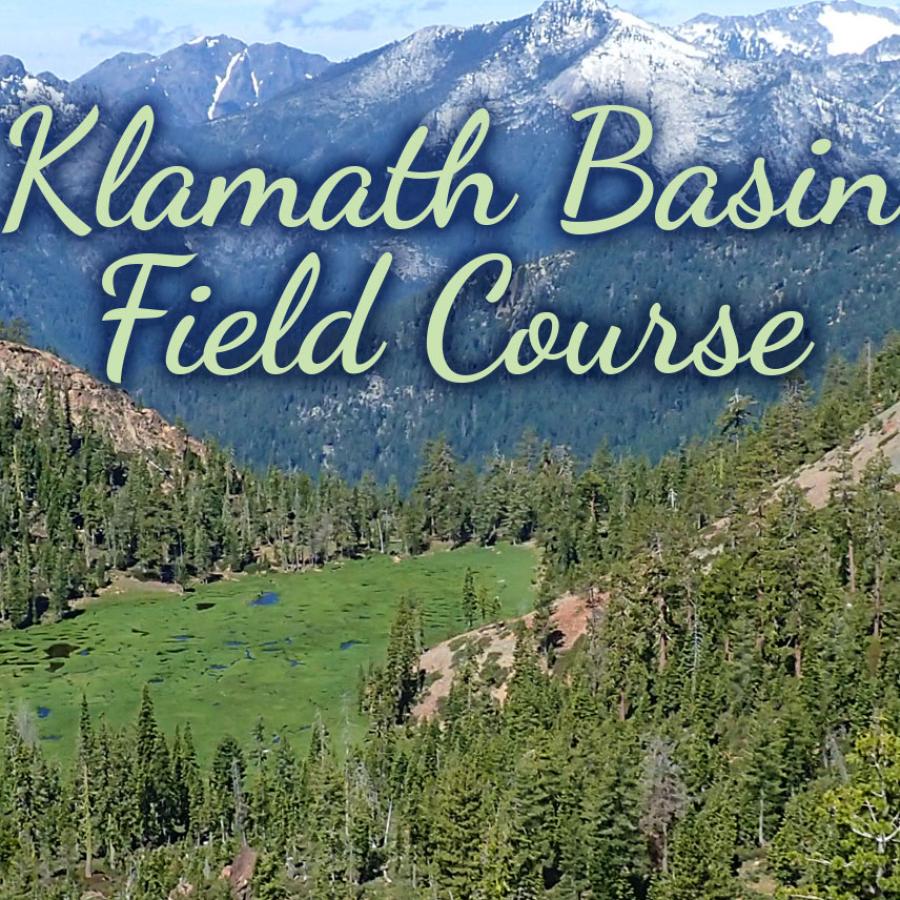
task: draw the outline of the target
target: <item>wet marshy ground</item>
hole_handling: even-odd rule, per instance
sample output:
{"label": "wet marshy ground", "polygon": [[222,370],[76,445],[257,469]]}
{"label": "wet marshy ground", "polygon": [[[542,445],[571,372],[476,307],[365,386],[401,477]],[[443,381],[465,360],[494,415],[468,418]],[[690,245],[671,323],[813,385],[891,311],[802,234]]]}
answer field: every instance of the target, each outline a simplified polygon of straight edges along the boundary
{"label": "wet marshy ground", "polygon": [[82,696],[116,728],[135,721],[143,687],[150,684],[160,722],[169,730],[190,721],[199,752],[210,751],[226,732],[245,738],[261,716],[272,730],[296,735],[320,713],[335,727],[362,728],[353,711],[359,667],[381,661],[399,596],[416,596],[425,612],[426,640],[440,640],[465,628],[459,613],[459,596],[466,567],[510,585],[502,590],[510,610],[530,608],[533,553],[525,548],[505,548],[501,551],[466,549],[440,553],[397,564],[386,558],[352,562],[315,572],[223,579],[184,596],[151,594],[105,598],[91,604],[78,617],[17,632],[0,632],[0,714],[26,709],[34,719],[39,737],[52,742],[55,754],[67,756],[73,751]]}

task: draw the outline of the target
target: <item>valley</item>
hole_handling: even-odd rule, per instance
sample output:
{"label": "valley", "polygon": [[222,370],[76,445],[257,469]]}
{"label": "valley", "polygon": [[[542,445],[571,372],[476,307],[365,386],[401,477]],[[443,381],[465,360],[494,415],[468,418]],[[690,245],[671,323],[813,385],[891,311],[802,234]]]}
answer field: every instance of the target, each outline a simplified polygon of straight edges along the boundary
{"label": "valley", "polygon": [[[891,822],[900,806],[895,580],[900,516],[897,470],[900,337],[853,364],[836,360],[816,397],[796,375],[758,416],[753,397],[735,392],[718,416],[717,436],[651,463],[598,448],[588,462],[546,442],[524,440],[513,457],[493,455],[477,470],[459,463],[444,439],[425,444],[411,492],[367,478],[351,485],[334,474],[243,470],[220,450],[118,450],[83,406],[104,404],[137,424],[140,412],[128,398],[47,355],[31,352],[19,394],[10,380],[0,395],[0,686],[8,709],[0,745],[0,897],[11,900],[217,898],[261,898],[421,897],[423,892],[475,900],[494,883],[501,898],[593,895],[618,900],[710,900],[794,889],[806,896],[864,896],[855,885],[889,885],[900,860],[874,858],[853,824],[875,802]],[[842,855],[824,874],[801,855],[807,845],[825,859],[837,831]],[[40,369],[62,377],[55,390],[34,392]],[[79,426],[64,386],[78,387]]]}
{"label": "valley", "polygon": [[[529,15],[470,27],[433,26],[341,63],[281,45],[202,36],[165,52],[118,54],[71,83],[0,56],[0,216],[12,205],[0,246],[0,774],[0,900],[704,900],[896,897],[900,883],[900,299],[895,167],[900,147],[900,13],[847,0],[823,0],[746,17],[707,16],[666,28],[597,0],[546,0]],[[661,214],[593,237],[561,230],[560,213],[589,232],[630,206],[636,173]],[[429,363],[429,336],[459,373],[507,358],[511,364],[475,385],[447,384]],[[593,108],[641,110],[654,133],[638,156],[633,117],[608,118],[602,133],[572,115]],[[181,270],[114,274],[136,253],[185,263]],[[648,320],[641,346],[674,371],[662,377],[648,354],[607,380]],[[304,371],[344,352],[368,372]],[[220,376],[256,349],[268,316],[270,341],[227,384]],[[620,154],[629,160],[622,186],[597,170]],[[443,285],[480,253],[492,266]],[[392,235],[383,210],[422,229]],[[726,197],[730,220],[713,229],[716,198]],[[592,378],[576,371],[601,340]],[[294,207],[308,185],[317,211]],[[372,231],[358,229],[384,196]],[[758,333],[757,368],[743,357]],[[617,323],[604,339],[587,323]],[[363,317],[343,311],[361,295]]]}

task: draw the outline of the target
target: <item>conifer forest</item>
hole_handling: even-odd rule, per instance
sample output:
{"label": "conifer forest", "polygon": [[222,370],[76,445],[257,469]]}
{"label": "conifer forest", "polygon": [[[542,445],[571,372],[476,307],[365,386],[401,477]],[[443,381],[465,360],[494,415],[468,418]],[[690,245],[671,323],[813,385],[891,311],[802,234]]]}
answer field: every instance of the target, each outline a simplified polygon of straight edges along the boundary
{"label": "conifer forest", "polygon": [[[132,724],[112,725],[86,691],[77,732],[65,754],[49,753],[24,711],[10,708],[0,736],[0,896],[6,900],[221,898],[451,898],[455,900],[752,900],[858,900],[900,897],[900,502],[896,475],[880,449],[862,464],[853,447],[859,434],[900,401],[900,340],[893,338],[855,363],[833,360],[819,388],[792,377],[771,406],[737,391],[725,401],[713,433],[652,461],[599,447],[588,460],[525,433],[515,453],[465,464],[443,438],[425,444],[411,490],[365,476],[351,483],[329,469],[312,472],[246,469],[223,449],[207,443],[176,456],[156,447],[139,454],[120,452],[89,417],[79,423],[51,391],[39,407],[22,403],[12,381],[0,389],[0,622],[10,637],[66,619],[119,572],[195,589],[213,579],[267,569],[298,573],[351,559],[452,552],[463,545],[532,544],[537,553],[534,614],[517,622],[513,664],[504,676],[460,643],[452,686],[432,716],[416,712],[424,690],[422,608],[416,595],[397,596],[385,657],[360,674],[356,703],[367,724],[364,738],[347,743],[317,718],[302,741],[280,734],[261,697],[258,722],[238,722],[212,752],[200,751],[189,726],[170,731],[159,724],[150,688],[135,696]],[[460,569],[457,598],[463,632],[499,618],[497,601],[469,570]],[[572,648],[561,649],[554,617],[561,597],[582,596],[588,612],[584,631]],[[829,490],[815,503],[792,476],[829,455]]]}

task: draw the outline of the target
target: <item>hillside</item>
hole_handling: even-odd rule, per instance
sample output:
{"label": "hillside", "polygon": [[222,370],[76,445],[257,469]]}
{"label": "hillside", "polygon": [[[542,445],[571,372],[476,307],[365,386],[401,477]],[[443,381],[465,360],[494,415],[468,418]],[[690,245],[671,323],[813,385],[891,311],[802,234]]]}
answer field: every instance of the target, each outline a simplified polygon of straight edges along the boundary
{"label": "hillside", "polygon": [[[492,696],[501,702],[505,699],[508,679],[511,674],[518,625],[522,623],[529,629],[533,627],[534,612],[526,616],[490,623],[428,648],[419,658],[425,686],[413,711],[415,718],[427,719],[440,711],[442,703],[449,694],[455,679],[465,664],[474,662],[477,669],[491,671]],[[773,495],[782,491],[788,483],[799,488],[814,509],[823,509],[829,501],[831,487],[839,475],[842,456],[850,460],[854,479],[858,483],[867,465],[883,454],[893,473],[900,476],[900,403],[891,406],[862,428],[845,448],[831,450],[816,461],[802,466],[794,475],[775,486]],[[596,594],[593,609],[583,594],[566,594],[555,601],[550,628],[552,643],[557,653],[569,652],[587,631],[591,617],[607,603],[609,594]],[[712,527],[710,534],[720,537],[728,529],[729,520],[721,520]],[[900,491],[900,480],[895,488]]]}
{"label": "hillside", "polygon": [[[446,441],[428,443],[409,495],[368,480],[349,486],[330,472],[253,475],[214,451],[177,469],[178,491],[160,491],[160,476],[113,452],[89,430],[70,429],[52,408],[16,416],[0,403],[0,592],[9,630],[0,636],[0,688],[13,704],[0,750],[0,898],[12,900],[82,896],[152,900],[189,893],[217,898],[223,866],[247,846],[258,855],[250,895],[313,898],[353,895],[361,898],[596,897],[611,900],[711,900],[755,893],[826,897],[890,896],[900,868],[900,845],[881,859],[854,826],[873,810],[895,831],[900,801],[896,561],[900,556],[900,495],[874,450],[887,448],[894,463],[900,339],[854,366],[836,361],[818,397],[795,379],[768,410],[737,394],[720,416],[716,436],[649,463],[637,456],[617,458],[601,445],[588,462],[551,443],[525,442],[514,458],[491,457],[479,472],[458,463]],[[100,600],[69,616],[65,600],[121,567],[172,574],[193,592]],[[859,482],[819,510],[788,484],[771,500],[783,472],[814,486],[831,476],[826,450],[844,444]],[[708,534],[730,514],[727,540],[701,559]],[[464,623],[501,617],[503,622],[439,644]],[[582,596],[593,584],[598,616],[595,629]],[[534,591],[535,613],[516,629]],[[532,542],[541,554],[532,582]]]}
{"label": "hillside", "polygon": [[[894,404],[876,417],[872,422],[864,427],[846,449],[846,456],[850,460],[854,477],[857,481],[867,464],[880,455],[885,457],[894,473],[900,474],[900,404]],[[826,454],[819,460],[802,468],[792,480],[801,489],[812,506],[816,508],[823,508],[828,501],[830,490],[841,468],[841,459],[845,452],[840,449],[834,449]]]}
{"label": "hillside", "polygon": [[11,380],[16,388],[18,402],[26,409],[33,412],[45,409],[50,393],[60,408],[68,408],[75,424],[80,426],[89,420],[92,426],[108,439],[116,450],[123,453],[136,453],[156,450],[180,459],[188,450],[200,455],[204,452],[202,442],[190,436],[181,428],[170,424],[155,410],[140,407],[126,392],[106,385],[86,372],[62,360],[51,353],[17,343],[0,340],[0,381]]}

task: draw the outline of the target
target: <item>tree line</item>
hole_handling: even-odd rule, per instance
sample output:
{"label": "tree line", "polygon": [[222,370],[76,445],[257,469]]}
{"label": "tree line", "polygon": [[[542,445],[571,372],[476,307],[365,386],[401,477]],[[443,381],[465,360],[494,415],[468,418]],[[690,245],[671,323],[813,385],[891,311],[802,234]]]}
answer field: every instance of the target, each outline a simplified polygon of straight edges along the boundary
{"label": "tree line", "polygon": [[819,402],[812,404],[810,387],[799,378],[787,383],[780,401],[759,415],[752,398],[735,393],[723,411],[715,439],[684,446],[653,464],[639,456],[618,457],[601,447],[585,465],[566,449],[525,434],[515,455],[495,454],[479,468],[461,462],[443,437],[426,443],[413,489],[404,496],[394,482],[381,486],[369,475],[352,484],[326,468],[314,478],[307,473],[271,468],[261,473],[237,464],[230,453],[210,443],[202,455],[189,451],[180,459],[153,448],[140,455],[120,453],[89,417],[76,426],[69,409],[48,389],[40,409],[22,409],[11,381],[0,389],[0,625],[27,625],[45,616],[64,617],[72,599],[94,593],[118,570],[187,584],[219,572],[269,566],[292,570],[370,553],[419,553],[438,542],[452,544],[539,540],[542,550],[544,596],[576,582],[608,575],[612,565],[645,545],[659,515],[690,533],[704,528],[801,464],[836,446],[893,397],[898,342],[890,340],[876,361],[855,368],[837,360],[828,372]]}

